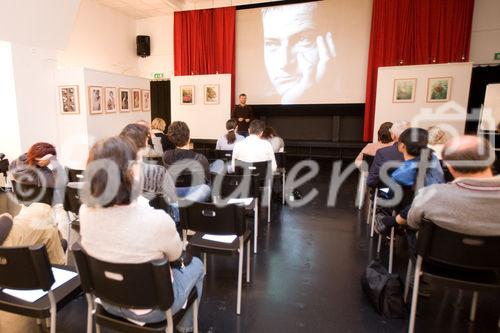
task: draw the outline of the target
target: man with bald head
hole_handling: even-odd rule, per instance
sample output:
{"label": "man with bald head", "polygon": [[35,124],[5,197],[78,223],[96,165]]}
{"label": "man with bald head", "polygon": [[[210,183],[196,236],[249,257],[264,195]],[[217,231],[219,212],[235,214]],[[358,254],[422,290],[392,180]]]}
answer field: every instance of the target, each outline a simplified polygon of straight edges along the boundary
{"label": "man with bald head", "polygon": [[444,160],[455,180],[446,184],[438,184],[423,188],[418,193],[413,202],[407,218],[407,225],[413,229],[419,229],[424,219],[430,220],[437,225],[443,228],[460,233],[479,236],[500,236],[500,216],[497,211],[500,203],[500,177],[493,177],[491,167],[495,159],[493,150],[487,140],[474,136],[461,136],[451,140],[445,145],[442,155]]}

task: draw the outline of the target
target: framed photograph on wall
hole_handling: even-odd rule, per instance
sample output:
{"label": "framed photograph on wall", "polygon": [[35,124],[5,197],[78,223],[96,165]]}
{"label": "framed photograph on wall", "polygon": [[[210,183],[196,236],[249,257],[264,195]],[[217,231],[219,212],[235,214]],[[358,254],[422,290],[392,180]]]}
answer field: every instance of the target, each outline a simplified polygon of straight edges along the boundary
{"label": "framed photograph on wall", "polygon": [[119,100],[120,112],[130,112],[130,90],[128,89],[119,89]]}
{"label": "framed photograph on wall", "polygon": [[194,104],[194,98],[195,100],[194,94],[195,86],[193,85],[186,85],[180,87],[181,95],[181,104],[187,105],[191,105]]}
{"label": "framed photograph on wall", "polygon": [[394,79],[393,98],[393,103],[414,103],[415,99],[416,84],[417,80],[416,78],[410,78],[406,79]]}
{"label": "framed photograph on wall", "polygon": [[59,86],[59,96],[61,111],[62,114],[79,114],[79,100],[78,85],[72,85],[70,86]]}
{"label": "framed photograph on wall", "polygon": [[427,97],[427,102],[446,102],[450,100],[451,95],[452,77],[439,77],[435,78],[428,78]]}
{"label": "framed photograph on wall", "polygon": [[89,86],[88,89],[89,110],[89,114],[93,115],[98,114],[103,114],[103,88],[98,86]]}
{"label": "framed photograph on wall", "polygon": [[205,85],[204,88],[204,104],[219,104],[219,85]]}
{"label": "framed photograph on wall", "polygon": [[116,113],[117,109],[117,89],[114,87],[107,87],[104,89],[105,99],[105,113]]}
{"label": "framed photograph on wall", "polygon": [[145,112],[151,111],[151,98],[150,91],[148,90],[142,90],[142,111]]}
{"label": "framed photograph on wall", "polygon": [[141,93],[140,89],[132,89],[132,111],[141,111]]}

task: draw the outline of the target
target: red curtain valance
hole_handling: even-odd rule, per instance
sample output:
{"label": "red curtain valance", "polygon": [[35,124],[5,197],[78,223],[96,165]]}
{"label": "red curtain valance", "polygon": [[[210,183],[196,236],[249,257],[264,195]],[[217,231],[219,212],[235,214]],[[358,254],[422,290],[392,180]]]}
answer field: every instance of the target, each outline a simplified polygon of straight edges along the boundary
{"label": "red curtain valance", "polygon": [[372,20],[367,79],[364,124],[364,141],[372,141],[373,131],[378,68],[384,66],[411,65],[469,61],[469,54],[474,0],[373,0]]}

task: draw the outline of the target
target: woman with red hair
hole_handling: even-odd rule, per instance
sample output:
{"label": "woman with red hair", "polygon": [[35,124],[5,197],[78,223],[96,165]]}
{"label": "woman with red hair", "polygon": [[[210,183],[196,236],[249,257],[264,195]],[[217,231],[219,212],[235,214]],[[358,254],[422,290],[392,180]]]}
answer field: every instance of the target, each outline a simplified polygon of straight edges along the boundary
{"label": "woman with red hair", "polygon": [[23,154],[16,160],[11,163],[10,170],[14,179],[15,180],[21,183],[31,184],[40,186],[55,187],[57,179],[57,185],[65,181],[58,181],[58,177],[64,177],[64,171],[56,158],[56,149],[51,143],[39,142],[31,146],[27,153]]}

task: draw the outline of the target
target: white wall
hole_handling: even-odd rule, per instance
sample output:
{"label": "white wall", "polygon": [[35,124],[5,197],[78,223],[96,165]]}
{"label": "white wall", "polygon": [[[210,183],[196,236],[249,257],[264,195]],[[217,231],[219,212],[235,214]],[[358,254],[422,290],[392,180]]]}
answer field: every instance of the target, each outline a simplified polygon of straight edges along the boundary
{"label": "white wall", "polygon": [[[231,109],[231,74],[220,74],[218,75],[180,76],[173,77],[171,87],[171,111],[172,121],[183,121],[187,123],[190,129],[191,138],[196,139],[217,139],[226,132],[225,123],[230,117]],[[204,105],[204,85],[219,84],[219,104],[213,105]],[[181,105],[181,94],[180,85],[195,85],[195,100],[193,105]]]}
{"label": "white wall", "polygon": [[61,66],[69,68],[74,67],[85,67],[112,72],[130,75],[138,75],[138,65],[136,51],[136,41],[135,20],[117,11],[104,6],[100,5],[93,0],[82,0],[71,35],[67,47],[59,56],[59,61]]}
{"label": "white wall", "polygon": [[500,0],[475,0],[472,29],[471,40],[470,60],[475,63],[479,64],[492,63],[500,63],[500,60],[494,60],[494,55],[496,52],[500,52]]}
{"label": "white wall", "polygon": [[[451,132],[455,130],[460,134],[464,133],[472,67],[472,63],[451,63],[445,64],[406,66],[382,67],[378,69],[376,104],[374,124],[374,133],[376,133],[381,123],[388,121],[405,120],[412,122],[412,126],[427,128],[433,125],[437,125]],[[450,102],[446,103],[427,102],[427,90],[428,78],[436,77],[452,77]],[[415,101],[411,103],[393,103],[394,79],[417,78]],[[375,134],[374,140],[378,139]]]}
{"label": "white wall", "polygon": [[2,0],[0,8],[0,40],[10,41],[16,43],[49,49],[64,49],[68,41],[79,5],[81,0]]}
{"label": "white wall", "polygon": [[152,79],[152,74],[157,73],[163,73],[165,78],[170,78],[174,76],[174,59],[173,36],[173,23],[174,19],[173,13],[169,15],[137,20],[136,23],[136,35],[146,35],[150,36],[151,44],[151,56],[144,58],[138,58],[139,76]]}

